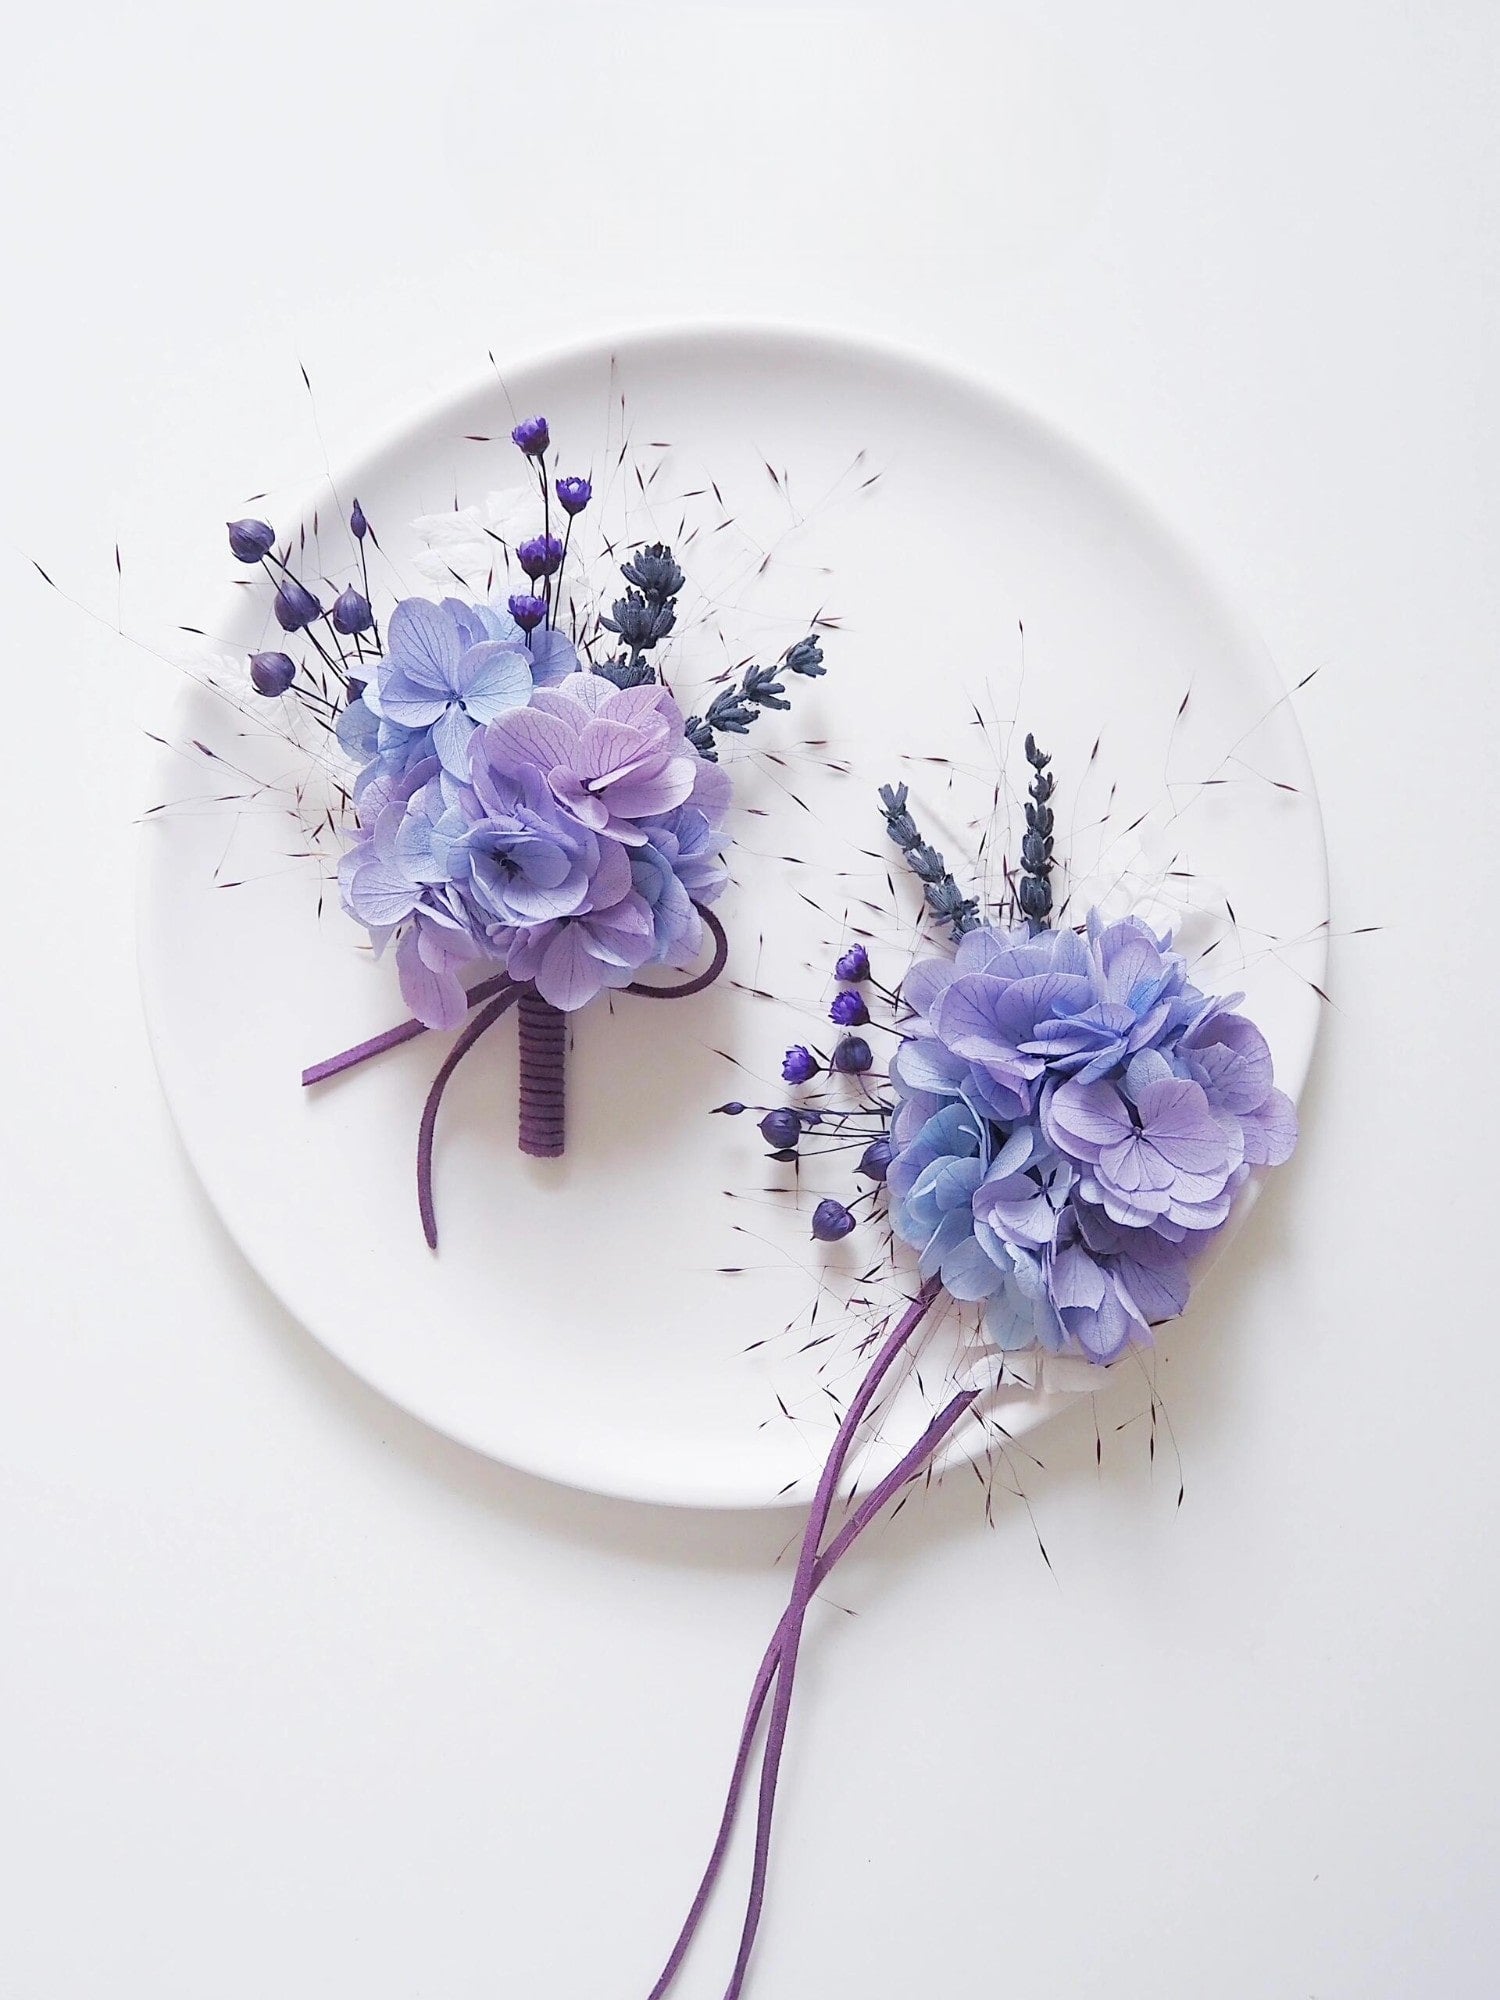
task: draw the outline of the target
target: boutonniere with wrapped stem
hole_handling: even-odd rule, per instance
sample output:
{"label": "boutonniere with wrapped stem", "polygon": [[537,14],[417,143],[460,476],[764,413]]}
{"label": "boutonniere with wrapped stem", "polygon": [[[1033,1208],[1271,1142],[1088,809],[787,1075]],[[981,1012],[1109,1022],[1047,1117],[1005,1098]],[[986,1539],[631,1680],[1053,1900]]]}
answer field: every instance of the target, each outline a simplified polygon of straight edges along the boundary
{"label": "boutonniere with wrapped stem", "polygon": [[745,735],[766,712],[790,708],[790,685],[825,673],[821,643],[810,633],[769,664],[752,663],[713,694],[702,713],[683,714],[662,668],[687,576],[664,543],[635,547],[619,565],[623,589],[590,633],[564,630],[565,582],[575,523],[594,498],[590,478],[551,475],[548,421],[536,416],[511,434],[537,477],[540,532],[516,541],[513,554],[527,586],[498,603],[455,596],[400,598],[380,625],[370,597],[363,550],[371,529],[356,501],[349,524],[360,549],[363,590],[347,588],[328,610],[277,549],[273,528],[256,520],[230,524],[231,549],[239,560],[267,568],[278,624],[313,648],[313,672],[282,653],[254,655],[250,676],[259,694],[300,699],[351,760],[351,822],[338,873],[343,905],[381,953],[392,951],[409,1020],[305,1069],[302,1083],[317,1086],[429,1030],[458,1032],[435,1076],[418,1125],[418,1208],[429,1245],[438,1244],[431,1159],[442,1096],[467,1053],[512,1009],[520,1023],[519,1147],[534,1158],[564,1153],[568,1018],[606,992],[658,1000],[696,995],[724,972],[729,940],[713,908],[727,884],[725,818],[733,786],[718,752],[722,738]]}
{"label": "boutonniere with wrapped stem", "polygon": [[[834,1528],[834,1507],[850,1456],[930,1316],[946,1304],[974,1315],[1001,1374],[1019,1365],[1051,1367],[1058,1385],[1086,1386],[1187,1307],[1194,1264],[1224,1227],[1252,1172],[1287,1160],[1297,1140],[1295,1109],[1275,1084],[1268,1044],[1231,997],[1200,991],[1172,942],[1133,916],[1111,921],[1091,910],[1077,926],[1056,921],[1052,759],[1027,736],[1029,780],[1018,866],[993,910],[959,885],[942,854],[923,837],[904,784],[879,793],[887,832],[922,888],[925,909],[947,948],[918,958],[893,992],[881,988],[862,940],[841,956],[830,1020],[843,1032],[825,1062],[803,1043],[788,1049],[781,1074],[801,1094],[777,1106],[718,1106],[732,1116],[754,1111],[774,1160],[790,1164],[819,1149],[853,1159],[848,1199],[826,1196],[812,1211],[813,1238],[839,1244],[876,1217],[888,1224],[893,1303],[830,1445],[800,1544],[788,1602],[755,1677],[718,1831],[689,1914],[649,2000],[662,2000],[674,1983],[719,1879],[765,1720],[751,1868],[740,1940],[724,2000],[740,2000],[763,1909],[778,1779],[809,1604],[831,1569],[982,1403],[985,1387],[955,1380],[916,1442]],[[878,1070],[867,1030],[884,995],[896,1046],[887,1072]]]}

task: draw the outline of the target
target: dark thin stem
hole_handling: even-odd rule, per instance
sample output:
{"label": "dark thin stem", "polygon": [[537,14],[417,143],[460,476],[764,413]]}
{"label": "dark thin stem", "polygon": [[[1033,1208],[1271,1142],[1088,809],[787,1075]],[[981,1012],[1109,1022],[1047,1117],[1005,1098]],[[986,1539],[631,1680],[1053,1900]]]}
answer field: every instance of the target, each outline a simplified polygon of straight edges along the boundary
{"label": "dark thin stem", "polygon": [[569,514],[563,540],[563,554],[557,573],[558,592],[556,601],[550,607],[550,619],[552,628],[556,630],[556,615],[557,603],[560,603],[562,579],[566,571],[574,517]]}
{"label": "dark thin stem", "polygon": [[367,563],[363,538],[357,538],[361,570],[363,594],[371,609],[371,632],[374,645],[377,654],[383,649],[378,618],[375,612],[369,584]]}
{"label": "dark thin stem", "polygon": [[[348,662],[343,647],[343,640],[332,620],[330,611],[323,608],[319,601],[319,615],[333,637],[337,659],[332,658],[309,625],[303,628],[307,638],[314,646],[341,684],[347,687]],[[286,579],[305,589],[301,581],[273,551],[262,558],[262,566],[275,565]]]}

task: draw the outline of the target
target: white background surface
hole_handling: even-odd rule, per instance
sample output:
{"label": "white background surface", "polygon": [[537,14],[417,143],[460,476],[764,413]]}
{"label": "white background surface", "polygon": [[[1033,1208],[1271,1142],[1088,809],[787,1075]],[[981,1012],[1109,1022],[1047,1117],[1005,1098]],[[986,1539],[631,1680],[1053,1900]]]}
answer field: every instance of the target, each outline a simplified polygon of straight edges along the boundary
{"label": "white background surface", "polygon": [[[783,2000],[1002,1992],[1019,2000],[1390,2000],[1493,1992],[1497,1805],[1493,1237],[1494,955],[1480,931],[1497,859],[1493,764],[1500,430],[1493,380],[1500,18],[1482,4],[943,11],[724,8],[204,9],[34,9],[9,36],[3,96],[8,941],[4,1350],[0,1378],[0,1991],[7,1999],[460,2000],[486,1994],[632,2000],[646,1991],[702,1859],[750,1669],[785,1593],[784,1521],[650,1512],[567,1494],[476,1460],[388,1410],[282,1317],[228,1246],[179,1155],[147,1058],[133,981],[133,825],[172,677],[46,592],[27,557],[97,611],[138,630],[194,621],[222,584],[221,519],[322,462],[298,361],[334,457],[496,352],[687,313],[793,316],[903,338],[978,369],[1123,467],[1233,586],[1292,678],[1321,669],[1301,708],[1329,824],[1336,925],[1386,928],[1340,944],[1303,1145],[1226,1261],[1213,1333],[1174,1353],[1167,1397],[1187,1482],[1101,1402],[1102,1470],[1087,1412],[1059,1422],[991,1531],[967,1478],[912,1506],[843,1571],[808,1651],[755,1994]],[[711,1948],[684,1994],[718,1994]]]}

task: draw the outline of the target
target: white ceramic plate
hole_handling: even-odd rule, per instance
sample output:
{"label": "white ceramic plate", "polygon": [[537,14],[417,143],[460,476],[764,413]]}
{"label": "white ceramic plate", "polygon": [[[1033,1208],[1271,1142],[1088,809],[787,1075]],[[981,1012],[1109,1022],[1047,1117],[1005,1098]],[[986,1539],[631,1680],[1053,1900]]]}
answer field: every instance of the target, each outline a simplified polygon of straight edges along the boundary
{"label": "white ceramic plate", "polygon": [[[1078,450],[980,385],[889,351],[801,333],[719,329],[641,336],[535,361],[423,415],[318,497],[320,573],[338,583],[351,576],[352,543],[330,530],[356,492],[381,536],[376,591],[439,592],[412,572],[410,520],[518,483],[522,467],[506,435],[518,415],[548,414],[562,469],[592,469],[601,493],[589,529],[675,542],[695,588],[672,677],[690,703],[696,678],[754,649],[772,656],[826,611],[828,675],[736,755],[735,880],[721,910],[732,936],[731,980],[670,1008],[624,998],[579,1017],[570,1071],[570,1151],[560,1163],[531,1163],[514,1149],[514,1030],[492,1034],[448,1097],[436,1153],[442,1251],[428,1254],[414,1212],[413,1153],[419,1107],[445,1043],[429,1036],[312,1094],[298,1087],[301,1068],[402,1018],[393,967],[375,964],[323,885],[285,798],[298,760],[274,735],[198,685],[187,686],[172,736],[207,743],[264,790],[188,755],[168,759],[142,865],[141,956],[149,1025],[165,1089],[197,1170],[244,1253],[301,1323],[366,1381],[440,1430],[514,1466],[606,1493],[687,1505],[760,1505],[807,1496],[857,1364],[853,1343],[897,1283],[858,1276],[880,1264],[880,1237],[868,1227],[831,1254],[810,1243],[806,1220],[817,1191],[845,1183],[826,1167],[801,1192],[763,1157],[752,1122],[707,1115],[724,1098],[777,1103],[779,1053],[792,1040],[828,1041],[829,966],[852,917],[875,932],[878,969],[899,980],[916,936],[906,884],[894,914],[874,789],[900,777],[961,875],[1004,783],[1025,782],[1011,727],[1033,728],[1057,760],[1060,844],[1095,885],[1157,865],[1205,909],[1203,983],[1244,990],[1295,1096],[1313,1049],[1327,907],[1321,825],[1299,731],[1265,650],[1142,504]],[[857,1475],[868,1479],[914,1434],[966,1336],[955,1315],[928,1337],[922,1385],[901,1390]],[[227,589],[221,636],[238,651],[275,642],[264,592]],[[1043,1420],[1056,1398],[1016,1389],[1000,1401],[1012,1434]],[[987,869],[993,881],[1008,823],[1003,792]],[[615,464],[625,434],[645,485]],[[976,1425],[954,1452],[985,1448]]]}

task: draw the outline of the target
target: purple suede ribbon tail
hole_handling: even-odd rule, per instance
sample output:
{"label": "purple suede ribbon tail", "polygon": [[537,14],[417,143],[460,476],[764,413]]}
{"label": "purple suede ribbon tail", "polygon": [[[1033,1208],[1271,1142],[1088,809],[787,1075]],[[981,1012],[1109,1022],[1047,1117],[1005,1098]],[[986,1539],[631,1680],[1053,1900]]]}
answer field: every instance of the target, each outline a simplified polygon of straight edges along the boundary
{"label": "purple suede ribbon tail", "polygon": [[[519,1001],[519,1148],[530,1157],[555,1158],[564,1154],[567,1041],[567,1016],[551,1004],[531,984],[519,985],[503,974],[478,982],[465,996],[470,1016],[434,1081],[423,1110],[418,1142],[418,1197],[424,1232],[429,1246],[436,1249],[437,1234],[431,1182],[432,1140],[442,1096],[457,1064],[484,1032],[514,1004]],[[429,1031],[426,1024],[414,1018],[302,1071],[304,1088],[326,1081]],[[633,982],[619,990],[650,999],[684,998],[704,990],[722,975],[728,959],[728,939],[720,920],[707,908],[695,906],[715,945],[711,960],[701,971],[672,986]],[[487,1002],[479,1016],[472,1011]]]}
{"label": "purple suede ribbon tail", "polygon": [[473,1015],[458,1036],[435,1077],[425,1102],[419,1125],[417,1156],[418,1205],[425,1237],[430,1249],[436,1250],[438,1238],[436,1215],[432,1186],[432,1150],[438,1112],[448,1084],[462,1060],[484,1035],[518,1000],[522,991],[507,982],[507,988]]}
{"label": "purple suede ribbon tail", "polygon": [[[375,1057],[429,1032],[427,1024],[413,1017],[362,1043],[306,1068],[301,1075],[302,1087],[309,1087],[337,1076]],[[510,987],[512,983],[507,975],[502,974],[477,983],[467,994],[467,1003],[470,1009],[492,995]]]}
{"label": "purple suede ribbon tail", "polygon": [[774,1681],[775,1694],[762,1767],[754,1858],[739,1951],[725,2000],[739,2000],[762,1913],[774,1806],[802,1629],[814,1594],[830,1571],[896,1493],[926,1466],[944,1440],[977,1400],[978,1391],[961,1391],[937,1414],[916,1443],[853,1512],[827,1546],[819,1553],[847,1454],[882,1381],[940,1294],[939,1280],[930,1279],[877,1352],[841,1422],[822,1472],[801,1546],[789,1602],[763,1660],[752,1691],[715,1843],[694,1901],[668,1961],[649,1998],[663,2000],[682,1965],[722,1867],[749,1768],[755,1732]]}

